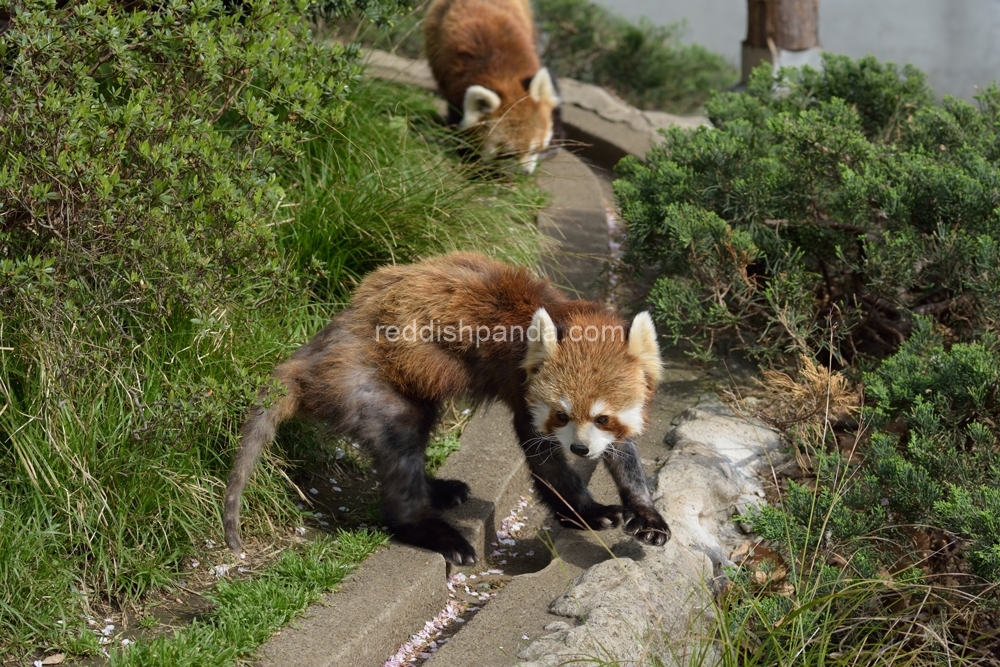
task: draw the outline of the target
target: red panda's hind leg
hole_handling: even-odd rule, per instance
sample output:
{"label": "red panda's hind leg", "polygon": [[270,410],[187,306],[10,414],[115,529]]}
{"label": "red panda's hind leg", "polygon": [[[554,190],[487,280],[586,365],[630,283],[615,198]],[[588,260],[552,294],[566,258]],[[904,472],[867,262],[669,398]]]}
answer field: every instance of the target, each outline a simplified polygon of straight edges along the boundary
{"label": "red panda's hind leg", "polygon": [[420,404],[387,389],[365,407],[371,410],[367,440],[377,465],[383,523],[398,541],[441,553],[447,562],[458,565],[469,565],[476,562],[475,550],[456,528],[447,523],[439,514],[437,508],[447,498],[451,501],[468,499],[468,485],[451,480],[429,480],[425,472],[425,451],[436,416],[434,404]]}

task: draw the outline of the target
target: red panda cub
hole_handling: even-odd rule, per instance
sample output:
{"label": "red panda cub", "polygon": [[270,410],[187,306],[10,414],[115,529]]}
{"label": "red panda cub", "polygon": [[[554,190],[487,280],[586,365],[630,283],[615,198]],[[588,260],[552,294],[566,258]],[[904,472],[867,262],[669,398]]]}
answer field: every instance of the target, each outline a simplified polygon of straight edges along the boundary
{"label": "red panda cub", "polygon": [[[241,496],[262,448],[272,440],[280,423],[295,416],[325,422],[333,432],[359,442],[373,457],[377,471],[383,522],[397,540],[441,553],[450,564],[467,565],[477,561],[473,547],[438,511],[467,501],[471,489],[462,481],[432,478],[425,474],[425,450],[443,400],[460,396],[505,403],[513,413],[513,425],[541,498],[565,526],[600,529],[620,524],[640,541],[660,546],[669,539],[670,529],[653,505],[634,439],[644,428],[651,398],[661,375],[661,359],[651,318],[643,311],[628,324],[600,304],[570,298],[530,272],[477,254],[452,253],[410,265],[384,267],[368,275],[357,288],[348,307],[272,373],[277,383],[261,390],[260,405],[250,410],[225,497],[224,524],[227,545],[240,551],[239,523]],[[607,466],[618,488],[622,506],[598,504],[566,459],[569,455],[599,459]]]}
{"label": "red panda cub", "polygon": [[432,71],[441,93],[451,108],[449,121],[472,134],[484,159],[506,156],[516,157],[521,170],[532,173],[540,155],[547,150],[553,134],[553,112],[560,102],[550,72],[541,66],[535,50],[536,33],[528,0],[435,0],[429,8],[425,23],[425,50]]}

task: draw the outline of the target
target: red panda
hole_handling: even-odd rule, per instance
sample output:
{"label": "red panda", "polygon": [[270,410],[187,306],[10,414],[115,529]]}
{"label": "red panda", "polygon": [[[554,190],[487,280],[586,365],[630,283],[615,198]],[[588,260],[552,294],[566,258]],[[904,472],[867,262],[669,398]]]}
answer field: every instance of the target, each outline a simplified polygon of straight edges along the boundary
{"label": "red panda", "polygon": [[425,23],[425,50],[434,77],[451,110],[450,121],[473,134],[484,160],[502,156],[516,157],[522,170],[531,173],[534,169],[540,154],[547,150],[553,135],[553,112],[560,103],[550,72],[541,66],[535,50],[536,33],[528,0],[435,0],[429,8]]}
{"label": "red panda", "polygon": [[[281,391],[265,388],[242,429],[242,439],[225,496],[224,523],[226,542],[233,550],[240,551],[239,521],[241,496],[260,452],[274,437],[278,424],[297,415],[325,422],[334,432],[360,442],[376,461],[383,521],[397,540],[441,553],[448,562],[464,566],[477,560],[473,547],[438,511],[467,501],[471,489],[462,481],[431,478],[425,474],[425,451],[443,399],[465,395],[482,402],[501,401],[512,410],[515,430],[541,498],[564,525],[602,529],[619,524],[641,541],[660,546],[670,538],[669,528],[653,504],[633,438],[643,431],[651,398],[661,375],[661,360],[652,319],[643,311],[629,324],[599,304],[570,298],[527,270],[475,254],[454,253],[409,265],[387,266],[368,275],[357,288],[348,307],[272,373]],[[597,504],[567,460],[567,453],[604,461],[619,490],[622,506]]]}

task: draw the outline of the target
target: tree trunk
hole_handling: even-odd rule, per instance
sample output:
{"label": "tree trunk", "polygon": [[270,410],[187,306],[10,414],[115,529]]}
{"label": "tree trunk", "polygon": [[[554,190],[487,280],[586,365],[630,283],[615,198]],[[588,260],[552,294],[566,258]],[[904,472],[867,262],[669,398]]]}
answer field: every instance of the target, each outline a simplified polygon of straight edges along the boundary
{"label": "tree trunk", "polygon": [[791,51],[801,51],[818,46],[818,10],[819,0],[776,0],[775,21],[775,43],[778,48]]}
{"label": "tree trunk", "polygon": [[763,62],[777,63],[781,51],[805,51],[819,46],[818,31],[818,18],[819,0],[748,0],[748,27],[746,39],[743,43],[742,71],[745,83],[752,68]]}
{"label": "tree trunk", "polygon": [[748,30],[745,45],[754,48],[768,48],[768,38],[774,35],[774,0],[748,0]]}

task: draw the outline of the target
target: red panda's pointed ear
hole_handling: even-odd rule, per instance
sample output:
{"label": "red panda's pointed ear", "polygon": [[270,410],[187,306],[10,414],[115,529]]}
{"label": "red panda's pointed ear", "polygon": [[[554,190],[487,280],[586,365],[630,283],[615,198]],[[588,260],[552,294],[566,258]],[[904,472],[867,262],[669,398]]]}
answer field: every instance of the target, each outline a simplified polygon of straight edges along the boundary
{"label": "red panda's pointed ear", "polygon": [[539,308],[535,313],[527,332],[528,348],[522,367],[530,373],[535,371],[552,356],[558,346],[558,335],[557,330],[550,316],[544,308]]}
{"label": "red panda's pointed ear", "polygon": [[554,107],[560,105],[560,100],[556,92],[552,78],[547,68],[542,67],[533,77],[528,87],[529,95],[537,102],[546,101]]}
{"label": "red panda's pointed ear", "polygon": [[500,97],[495,92],[480,85],[472,85],[467,88],[464,99],[463,107],[463,117],[459,125],[459,129],[465,129],[480,122],[484,116],[488,115],[497,109],[501,103]]}
{"label": "red panda's pointed ear", "polygon": [[651,381],[653,385],[658,384],[662,376],[662,363],[655,329],[649,313],[644,311],[636,315],[630,327],[628,339],[628,348],[631,355],[637,358],[643,371]]}

